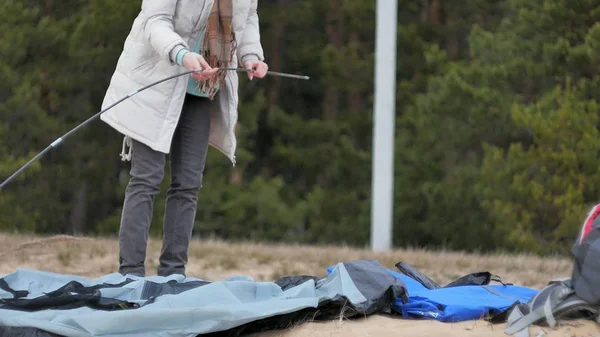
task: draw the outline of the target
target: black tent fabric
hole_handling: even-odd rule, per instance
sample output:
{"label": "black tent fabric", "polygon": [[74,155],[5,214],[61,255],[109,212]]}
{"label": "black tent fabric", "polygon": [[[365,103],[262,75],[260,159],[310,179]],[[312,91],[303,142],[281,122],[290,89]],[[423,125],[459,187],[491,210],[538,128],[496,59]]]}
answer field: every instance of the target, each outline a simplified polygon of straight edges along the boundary
{"label": "black tent fabric", "polygon": [[489,271],[476,272],[465,275],[451,282],[445,286],[440,285],[430,278],[406,262],[400,262],[395,265],[399,271],[418,282],[426,288],[431,290],[436,289],[453,287],[474,285],[477,286],[488,285],[491,281],[495,281],[505,285],[513,285],[510,283],[503,283],[499,276],[491,274]]}

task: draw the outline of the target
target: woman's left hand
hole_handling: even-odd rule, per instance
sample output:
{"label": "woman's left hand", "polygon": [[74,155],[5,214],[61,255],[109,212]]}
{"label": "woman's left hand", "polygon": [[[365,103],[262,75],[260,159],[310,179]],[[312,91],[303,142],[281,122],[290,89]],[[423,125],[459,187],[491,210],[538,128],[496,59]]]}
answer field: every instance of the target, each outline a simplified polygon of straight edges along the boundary
{"label": "woman's left hand", "polygon": [[264,62],[257,60],[249,60],[251,61],[246,61],[244,64],[245,69],[249,70],[248,73],[248,77],[251,81],[254,77],[260,78],[263,78],[266,74],[268,70],[268,65]]}

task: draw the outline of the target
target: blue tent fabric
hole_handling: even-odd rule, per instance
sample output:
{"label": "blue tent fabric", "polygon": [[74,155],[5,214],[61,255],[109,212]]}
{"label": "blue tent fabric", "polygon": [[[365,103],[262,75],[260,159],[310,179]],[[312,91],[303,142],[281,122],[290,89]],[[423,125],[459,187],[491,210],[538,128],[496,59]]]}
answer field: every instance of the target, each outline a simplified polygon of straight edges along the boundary
{"label": "blue tent fabric", "polygon": [[514,304],[525,303],[537,294],[536,290],[524,287],[509,285],[485,285],[481,286],[464,286],[415,291],[408,289],[410,300],[406,303],[398,302],[393,309],[405,318],[429,318],[444,322],[454,322],[492,317],[499,314],[506,313]]}
{"label": "blue tent fabric", "polygon": [[[404,274],[388,269],[389,274],[403,281],[408,295],[408,301],[397,301],[393,311],[406,319],[432,319],[443,322],[454,322],[487,318],[505,314],[514,305],[527,302],[539,292],[530,288],[512,285],[474,285],[456,286],[445,288],[429,289],[416,280]],[[332,272],[335,267],[329,267],[327,272]]]}

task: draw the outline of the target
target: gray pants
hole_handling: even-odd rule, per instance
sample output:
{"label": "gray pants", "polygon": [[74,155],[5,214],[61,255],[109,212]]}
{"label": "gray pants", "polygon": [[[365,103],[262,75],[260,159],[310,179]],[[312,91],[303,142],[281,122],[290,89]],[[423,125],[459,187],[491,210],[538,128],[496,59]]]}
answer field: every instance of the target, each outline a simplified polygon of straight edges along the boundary
{"label": "gray pants", "polygon": [[[208,148],[210,125],[209,105],[213,103],[208,99],[187,95],[183,107],[180,119],[172,141],[170,158],[171,172],[171,182],[167,192],[163,228],[163,243],[157,273],[160,277],[174,274],[185,274],[185,267],[188,261],[188,248],[194,226],[198,194],[201,187]],[[145,261],[148,237],[153,211],[154,196],[160,192],[160,185],[163,179],[166,157],[164,153],[158,152],[139,142],[132,140],[131,151],[131,177],[126,190],[119,234],[119,272],[124,275],[129,274],[145,277]]]}

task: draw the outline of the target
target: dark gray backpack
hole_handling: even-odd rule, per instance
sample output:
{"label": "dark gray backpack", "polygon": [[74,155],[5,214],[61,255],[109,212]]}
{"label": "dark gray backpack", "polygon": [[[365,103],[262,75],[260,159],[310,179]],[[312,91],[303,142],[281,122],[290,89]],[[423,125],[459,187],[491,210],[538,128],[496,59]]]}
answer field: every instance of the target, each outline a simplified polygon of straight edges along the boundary
{"label": "dark gray backpack", "polygon": [[600,308],[600,204],[594,207],[588,214],[577,239],[571,250],[574,259],[571,278],[553,280],[533,298],[527,304],[518,304],[511,310],[507,320],[506,334],[525,337],[529,336],[528,327],[533,324],[554,327],[562,320],[579,319],[589,319],[598,320]]}
{"label": "dark gray backpack", "polygon": [[574,263],[572,275],[572,286],[579,297],[591,304],[596,305],[600,305],[600,216],[600,204],[595,206],[589,214],[574,245],[571,250],[574,257]]}

